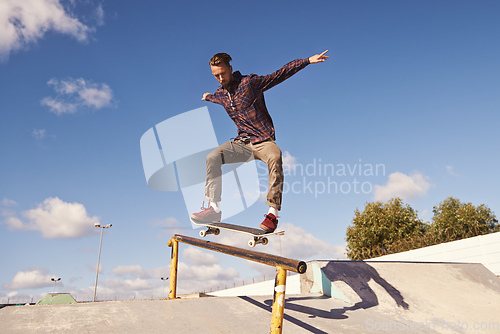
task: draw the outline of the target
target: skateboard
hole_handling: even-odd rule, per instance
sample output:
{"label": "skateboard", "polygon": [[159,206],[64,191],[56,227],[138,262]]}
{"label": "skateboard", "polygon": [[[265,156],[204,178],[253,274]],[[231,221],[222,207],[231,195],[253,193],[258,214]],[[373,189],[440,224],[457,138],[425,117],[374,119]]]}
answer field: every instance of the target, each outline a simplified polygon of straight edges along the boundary
{"label": "skateboard", "polygon": [[252,235],[254,237],[248,243],[249,246],[253,248],[255,245],[260,244],[266,245],[268,242],[267,236],[274,235],[284,235],[285,231],[277,231],[266,233],[264,230],[248,227],[221,222],[209,222],[211,223],[196,221],[198,220],[190,219],[195,225],[207,227],[207,230],[202,230],[198,233],[201,237],[205,237],[208,234],[220,235],[220,229]]}

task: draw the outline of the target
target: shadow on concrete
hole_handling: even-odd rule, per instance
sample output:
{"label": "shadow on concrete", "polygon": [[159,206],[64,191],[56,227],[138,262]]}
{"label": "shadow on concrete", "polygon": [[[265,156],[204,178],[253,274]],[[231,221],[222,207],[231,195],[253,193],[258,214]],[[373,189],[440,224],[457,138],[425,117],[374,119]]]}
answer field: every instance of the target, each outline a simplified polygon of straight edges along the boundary
{"label": "shadow on concrete", "polygon": [[[312,333],[319,334],[329,334],[313,326],[291,316],[285,313],[284,315],[284,319],[308,331]],[[246,296],[241,296],[237,298],[239,298],[252,304],[271,313],[272,313],[272,299],[269,306],[266,300],[264,304],[256,300]],[[285,310],[287,307],[288,299],[285,302]]]}
{"label": "shadow on concrete", "polygon": [[366,309],[379,305],[378,299],[375,293],[367,283],[372,280],[384,288],[389,295],[394,299],[398,306],[408,310],[410,306],[405,302],[401,292],[380,276],[376,270],[366,262],[360,261],[353,262],[349,261],[340,261],[336,262],[329,262],[322,270],[328,280],[332,282],[339,281],[346,283],[362,300],[350,307],[344,308],[344,312],[349,310]]}
{"label": "shadow on concrete", "polygon": [[[379,275],[379,273],[371,266],[365,262],[340,261],[328,263],[322,270],[328,282],[342,281],[346,284],[360,297],[361,301],[354,304],[354,305],[336,309],[325,310],[317,308],[301,305],[294,303],[306,300],[328,299],[331,298],[327,296],[295,297],[287,298],[285,302],[285,309],[306,314],[311,318],[318,317],[328,319],[334,319],[339,320],[348,318],[345,312],[361,309],[368,309],[380,305],[376,294],[367,283],[372,280],[384,288],[390,296],[394,299],[398,306],[408,310],[410,306],[405,302],[401,292]],[[324,333],[324,332],[285,313],[283,318],[313,333]],[[262,303],[248,297],[238,297],[257,306],[272,312],[272,299],[266,300]]]}
{"label": "shadow on concrete", "polygon": [[[285,304],[285,309],[293,310],[294,311],[309,315],[309,318],[313,318],[318,317],[328,319],[334,319],[339,320],[348,318],[348,316],[344,315],[345,309],[332,309],[329,311],[324,310],[307,306],[300,305],[292,303],[295,301],[313,300],[324,299],[331,299],[327,296],[321,296],[319,297],[294,297],[286,299]],[[273,300],[269,299],[269,300],[264,301],[265,304],[272,307]]]}

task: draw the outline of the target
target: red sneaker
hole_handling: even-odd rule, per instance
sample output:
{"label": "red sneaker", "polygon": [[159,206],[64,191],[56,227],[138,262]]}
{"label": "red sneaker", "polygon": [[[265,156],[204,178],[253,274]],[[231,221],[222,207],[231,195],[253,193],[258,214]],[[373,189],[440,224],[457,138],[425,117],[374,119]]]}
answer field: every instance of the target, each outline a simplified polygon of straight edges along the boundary
{"label": "red sneaker", "polygon": [[266,217],[265,220],[258,226],[262,229],[267,233],[269,233],[274,232],[278,225],[278,221],[276,216],[274,214],[270,213],[264,216]]}
{"label": "red sneaker", "polygon": [[221,216],[222,212],[216,213],[213,208],[213,207],[209,206],[208,208],[202,207],[200,212],[191,214],[191,219],[193,219],[197,221],[205,223],[216,222],[220,222],[221,220]]}

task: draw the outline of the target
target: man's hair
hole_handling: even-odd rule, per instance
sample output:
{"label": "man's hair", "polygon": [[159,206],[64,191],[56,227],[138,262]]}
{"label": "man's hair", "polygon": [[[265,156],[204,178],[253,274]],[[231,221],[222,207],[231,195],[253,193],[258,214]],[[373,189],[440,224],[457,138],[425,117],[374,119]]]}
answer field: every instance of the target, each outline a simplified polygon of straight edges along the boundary
{"label": "man's hair", "polygon": [[230,66],[229,62],[233,59],[231,57],[229,54],[225,53],[217,53],[211,58],[209,64],[212,66],[219,66],[221,63],[226,65],[229,66]]}

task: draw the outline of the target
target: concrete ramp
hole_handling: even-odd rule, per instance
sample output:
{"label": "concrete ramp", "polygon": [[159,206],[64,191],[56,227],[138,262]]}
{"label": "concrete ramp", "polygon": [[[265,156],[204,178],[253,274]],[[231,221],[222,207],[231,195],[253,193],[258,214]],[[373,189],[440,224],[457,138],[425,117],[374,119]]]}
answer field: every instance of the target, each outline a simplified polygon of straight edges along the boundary
{"label": "concrete ramp", "polygon": [[500,279],[481,264],[452,263],[379,262],[371,261],[314,261],[308,264],[309,271],[302,277],[301,288],[302,293],[320,293],[345,302],[342,314],[349,316],[361,311],[367,315],[367,329],[384,329],[391,325],[396,329],[406,328],[405,323],[414,327],[441,332],[448,330],[459,332],[489,332],[500,333]]}
{"label": "concrete ramp", "polygon": [[[480,264],[331,261],[314,261],[309,263],[307,273],[301,276],[300,294],[286,293],[283,333],[500,333],[500,279]],[[272,290],[268,296],[212,297],[189,299],[141,301],[127,301],[7,307],[0,309],[1,333],[228,333],[268,333],[271,325]]]}

